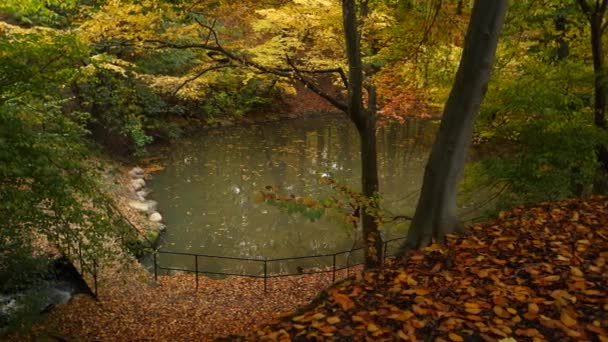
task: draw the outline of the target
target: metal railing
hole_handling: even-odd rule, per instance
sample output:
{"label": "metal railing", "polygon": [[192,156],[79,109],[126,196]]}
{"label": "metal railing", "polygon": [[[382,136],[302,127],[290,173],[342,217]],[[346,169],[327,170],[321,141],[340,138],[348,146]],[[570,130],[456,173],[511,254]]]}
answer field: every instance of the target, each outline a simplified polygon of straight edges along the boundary
{"label": "metal railing", "polygon": [[[230,276],[236,276],[254,278],[263,278],[264,282],[264,293],[268,288],[268,279],[283,277],[322,273],[332,273],[332,283],[336,281],[336,273],[345,269],[348,277],[349,270],[353,267],[363,264],[364,262],[350,263],[350,256],[355,252],[363,250],[364,246],[352,249],[328,254],[270,259],[261,257],[255,258],[247,258],[223,256],[193,253],[157,250],[153,255],[153,270],[155,282],[158,280],[159,271],[175,271],[195,274],[195,281],[197,291],[199,287],[199,274]],[[256,273],[236,272],[224,272],[201,269],[200,264],[200,259],[213,259],[237,261],[251,263],[258,263],[261,267],[261,271]],[[268,266],[273,263],[299,260],[314,259],[326,259],[331,257],[331,265],[322,269],[314,269],[305,271],[299,267],[298,272],[275,273],[271,273]],[[191,257],[194,262],[194,268],[162,267],[158,259],[158,255],[170,255]],[[383,262],[388,256],[388,252],[389,244],[406,239],[403,237],[384,241]],[[345,256],[346,263],[339,266],[337,260],[339,256]]]}

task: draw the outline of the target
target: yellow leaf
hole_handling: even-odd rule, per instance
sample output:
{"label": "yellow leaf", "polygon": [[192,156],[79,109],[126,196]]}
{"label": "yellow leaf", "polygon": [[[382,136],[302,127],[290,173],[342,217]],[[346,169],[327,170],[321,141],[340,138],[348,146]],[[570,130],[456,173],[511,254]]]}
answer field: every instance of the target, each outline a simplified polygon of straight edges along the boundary
{"label": "yellow leaf", "polygon": [[320,320],[326,317],[324,314],[320,313],[317,313],[311,317],[316,320]]}
{"label": "yellow leaf", "polygon": [[584,275],[582,271],[577,267],[572,267],[571,265],[570,270],[572,275],[578,277],[583,277]]}
{"label": "yellow leaf", "polygon": [[328,323],[333,325],[338,323],[342,320],[337,316],[331,316],[333,317],[328,317],[327,320]]}
{"label": "yellow leaf", "polygon": [[560,317],[561,322],[566,326],[570,328],[576,326],[577,324],[577,320],[569,314],[568,313],[565,309],[561,314]]}
{"label": "yellow leaf", "polygon": [[300,322],[304,321],[305,316],[303,315],[299,316],[297,316],[292,318],[293,321],[296,322]]}
{"label": "yellow leaf", "polygon": [[379,330],[378,326],[374,325],[376,324],[370,323],[367,327],[367,331],[371,333],[377,332]]}
{"label": "yellow leaf", "polygon": [[514,315],[516,315],[518,313],[516,309],[509,307],[508,306],[507,311],[510,313]]}
{"label": "yellow leaf", "polygon": [[352,318],[353,321],[358,322],[363,322],[366,320],[362,317],[357,315],[353,315]]}
{"label": "yellow leaf", "polygon": [[462,342],[465,340],[462,337],[457,334],[453,333],[449,333],[448,337],[449,337],[451,341],[458,342]]}

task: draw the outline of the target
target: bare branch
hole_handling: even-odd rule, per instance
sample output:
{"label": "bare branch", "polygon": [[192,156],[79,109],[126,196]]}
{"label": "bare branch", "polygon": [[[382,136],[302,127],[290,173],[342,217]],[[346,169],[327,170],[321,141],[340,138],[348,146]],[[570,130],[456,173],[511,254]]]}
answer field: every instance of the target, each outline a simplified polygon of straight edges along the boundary
{"label": "bare branch", "polygon": [[441,9],[442,5],[442,0],[439,0],[436,5],[432,16],[430,24],[426,27],[422,37],[417,46],[414,50],[409,56],[404,59],[406,60],[416,57],[421,50],[423,45],[427,42],[431,32],[434,27]]}
{"label": "bare branch", "polygon": [[[155,44],[159,48],[186,49],[202,49],[216,52],[223,55],[230,60],[242,66],[254,69],[261,73],[266,73],[299,81],[312,91],[326,100],[339,110],[347,112],[347,105],[325,92],[313,82],[302,75],[305,73],[313,74],[334,73],[338,73],[345,87],[348,87],[348,80],[346,75],[341,68],[337,68],[310,70],[299,70],[292,61],[287,56],[287,61],[291,69],[285,69],[268,67],[258,63],[249,58],[237,54],[224,48],[221,44],[217,33],[214,28],[196,19],[195,20],[199,26],[208,31],[207,40],[203,43],[188,43],[182,44],[158,40],[146,40],[145,43]],[[177,89],[174,94],[176,94],[188,83],[203,75],[204,73],[226,67],[238,67],[234,64],[228,64],[205,69],[193,78],[188,80]]]}
{"label": "bare branch", "polygon": [[200,72],[196,75],[190,78],[185,81],[179,86],[176,89],[173,93],[173,96],[177,95],[178,92],[185,86],[189,83],[199,78],[205,74],[205,73],[216,70],[226,68],[232,68],[237,67],[236,65],[232,64],[221,64],[223,65],[218,65],[207,68],[206,68]]}
{"label": "bare branch", "polygon": [[383,218],[383,222],[385,223],[389,223],[402,220],[408,221],[412,221],[413,219],[413,217],[408,215],[398,215],[394,216]]}
{"label": "bare branch", "polygon": [[[298,69],[299,72],[305,74],[317,74],[338,73],[342,81],[342,82],[346,89],[348,86],[348,81],[345,73],[342,68],[331,68],[327,69],[314,69],[310,70],[306,69]],[[292,69],[275,69],[275,70],[283,72],[290,72],[294,70]]]}
{"label": "bare branch", "polygon": [[294,72],[296,79],[302,83],[308,88],[312,91],[326,100],[339,110],[347,113],[348,106],[325,92],[319,87],[315,84],[302,75],[300,71],[288,56],[286,56],[287,61],[290,66]]}

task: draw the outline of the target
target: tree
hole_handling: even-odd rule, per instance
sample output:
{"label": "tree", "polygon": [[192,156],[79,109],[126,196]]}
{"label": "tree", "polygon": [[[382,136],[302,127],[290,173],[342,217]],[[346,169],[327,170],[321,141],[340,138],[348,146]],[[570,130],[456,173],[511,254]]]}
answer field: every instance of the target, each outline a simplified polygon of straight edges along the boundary
{"label": "tree", "polygon": [[430,244],[433,239],[440,240],[448,233],[457,231],[461,225],[456,216],[456,199],[458,185],[464,169],[464,165],[473,130],[474,121],[486,91],[495,57],[498,40],[507,9],[507,0],[492,1],[476,0],[473,8],[460,63],[452,89],[443,112],[441,125],[425,171],[421,195],[405,242],[401,247],[401,253]]}
{"label": "tree", "polygon": [[127,236],[129,232],[104,191],[101,182],[98,167],[87,139],[86,124],[89,118],[86,113],[69,110],[69,99],[66,91],[73,80],[79,77],[79,65],[89,51],[72,34],[50,29],[25,29],[0,23],[0,131],[0,244],[0,292],[24,285],[10,280],[20,279],[10,272],[11,264],[40,253],[39,240],[47,241],[60,254],[67,255],[79,248],[90,272],[92,263],[104,257],[112,258],[117,254],[106,247],[108,241]]}
{"label": "tree", "polygon": [[[375,201],[379,188],[376,143],[376,127],[375,90],[372,84],[368,88],[368,105],[365,109],[363,102],[363,87],[364,79],[361,55],[361,37],[358,29],[356,8],[354,0],[343,0],[343,15],[346,46],[346,53],[349,67],[348,98],[348,107],[347,112],[351,120],[355,125],[359,134],[361,145],[362,192],[366,199],[366,203],[362,203],[360,208],[363,238],[365,245],[365,268],[373,268],[379,266],[382,260],[382,241],[374,213],[377,208]],[[363,9],[367,6],[367,1],[362,1]]]}
{"label": "tree", "polygon": [[[211,65],[195,76],[200,77],[209,72],[224,68],[246,68],[254,70],[256,73],[269,74],[299,82],[326,100],[339,110],[345,112],[357,128],[361,141],[362,192],[365,198],[355,210],[361,219],[365,249],[365,268],[378,267],[382,260],[382,240],[376,220],[378,184],[378,177],[376,147],[376,94],[374,85],[365,79],[361,47],[361,19],[369,14],[369,1],[342,0],[342,16],[346,54],[349,70],[347,76],[340,66],[335,67],[319,68],[297,65],[302,56],[293,56],[280,44],[290,43],[301,48],[301,41],[290,36],[288,32],[279,32],[279,45],[274,44],[274,38],[270,38],[270,47],[273,56],[253,55],[224,47],[215,28],[215,20],[209,25],[195,17],[195,22],[205,33],[194,37],[199,42],[186,42],[173,40],[146,39],[147,44],[152,44],[157,48],[188,49],[199,49],[226,57],[221,65]],[[324,90],[310,75],[336,75],[348,92],[346,101]],[[327,2],[307,1],[308,5],[328,6]],[[276,48],[286,50],[283,55],[276,52]],[[268,48],[258,48],[258,52],[268,52]],[[200,42],[200,36],[206,37],[206,41]],[[368,106],[363,105],[366,97]],[[276,10],[270,12],[276,15]]]}
{"label": "tree", "polygon": [[[594,122],[597,127],[604,130],[608,129],[605,114],[607,101],[606,94],[605,64],[602,37],[608,24],[605,20],[605,16],[608,8],[608,0],[597,0],[590,2],[587,0],[577,0],[580,7],[589,22],[591,31],[591,43],[594,74]],[[604,173],[608,172],[608,149],[604,144],[600,144],[597,148],[598,159],[602,166]]]}

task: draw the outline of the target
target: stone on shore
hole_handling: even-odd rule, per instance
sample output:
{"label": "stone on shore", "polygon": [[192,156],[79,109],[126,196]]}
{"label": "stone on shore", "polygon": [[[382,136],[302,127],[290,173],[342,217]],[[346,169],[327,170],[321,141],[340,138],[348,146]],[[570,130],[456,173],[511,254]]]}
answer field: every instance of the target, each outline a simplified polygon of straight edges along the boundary
{"label": "stone on shore", "polygon": [[157,207],[157,202],[152,200],[143,201],[139,201],[135,200],[129,202],[129,206],[139,211],[146,212],[151,214],[155,212]]}
{"label": "stone on shore", "polygon": [[138,167],[135,167],[129,171],[129,175],[133,178],[138,179],[143,178],[145,174],[145,172],[142,168]]}
{"label": "stone on shore", "polygon": [[135,179],[131,180],[131,185],[134,191],[139,191],[145,187],[146,183],[144,179],[142,178],[137,178],[139,179]]}
{"label": "stone on shore", "polygon": [[139,198],[143,198],[147,197],[150,193],[151,191],[147,189],[144,188],[136,192],[136,194]]}
{"label": "stone on shore", "polygon": [[153,212],[149,217],[149,221],[157,223],[162,221],[162,215],[158,212]]}

